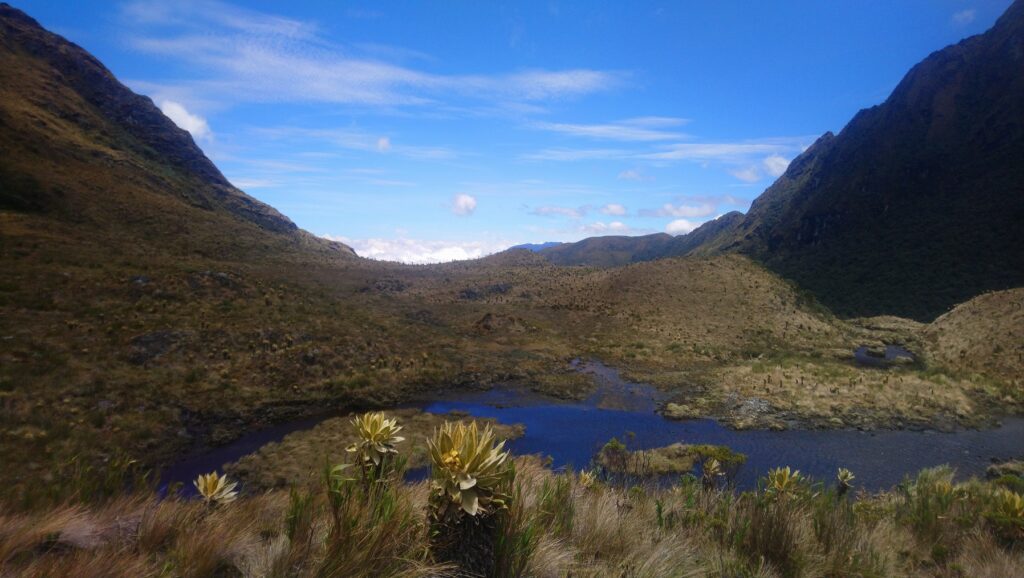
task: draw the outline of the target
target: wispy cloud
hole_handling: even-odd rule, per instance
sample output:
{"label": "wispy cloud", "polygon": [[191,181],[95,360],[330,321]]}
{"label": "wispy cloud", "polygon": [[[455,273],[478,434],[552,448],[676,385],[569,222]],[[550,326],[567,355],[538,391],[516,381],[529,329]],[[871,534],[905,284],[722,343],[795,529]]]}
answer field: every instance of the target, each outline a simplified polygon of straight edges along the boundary
{"label": "wispy cloud", "polygon": [[263,139],[302,142],[308,143],[309,139],[322,141],[334,146],[344,149],[397,155],[420,160],[431,160],[452,159],[459,156],[458,152],[448,147],[437,146],[404,144],[389,136],[375,134],[352,128],[312,128],[289,126],[279,126],[277,127],[256,127],[251,129],[253,134]]}
{"label": "wispy cloud", "polygon": [[732,175],[743,182],[752,183],[760,180],[762,176],[757,166],[748,166],[746,167],[739,168],[729,171]]}
{"label": "wispy cloud", "polygon": [[621,84],[625,77],[623,72],[584,69],[548,70],[538,69],[474,75],[445,75],[388,62],[404,49],[362,45],[340,46],[321,37],[315,24],[218,3],[140,1],[126,5],[121,13],[132,31],[129,37],[132,48],[185,63],[198,77],[182,79],[181,84],[200,96],[212,94],[231,102],[317,102],[377,106],[415,106],[446,101],[456,96],[489,103],[494,101],[531,102],[570,98],[611,89]]}
{"label": "wispy cloud", "polygon": [[781,176],[787,169],[790,162],[791,161],[780,155],[774,154],[763,160],[763,165],[770,176],[777,177]]}
{"label": "wispy cloud", "polygon": [[[549,148],[523,155],[523,160],[562,162],[606,160],[633,162],[644,161],[652,163],[664,163],[684,161],[730,165],[737,171],[755,164],[755,171],[760,171],[764,162],[764,168],[770,171],[777,169],[781,161],[785,161],[784,154],[798,154],[808,141],[813,142],[814,137],[799,136],[794,137],[780,137],[732,142],[685,142],[666,144],[657,144],[644,150],[616,148]],[[618,178],[642,180],[644,175],[635,169],[621,172]]]}
{"label": "wispy cloud", "polygon": [[667,146],[662,151],[638,155],[637,158],[656,160],[726,161],[741,162],[752,155],[772,154],[785,150],[789,150],[790,146],[778,143],[758,142],[740,142],[736,143],[679,143]]}
{"label": "wispy cloud", "polygon": [[580,229],[582,233],[592,235],[624,235],[632,232],[632,228],[628,225],[619,221],[614,221],[606,223],[602,221],[595,222],[583,225]]}
{"label": "wispy cloud", "polygon": [[628,210],[624,205],[615,203],[609,203],[600,208],[600,212],[605,215],[614,216],[624,216],[628,214]]}
{"label": "wispy cloud", "polygon": [[641,181],[651,181],[655,180],[655,176],[650,176],[637,169],[630,169],[620,172],[616,177],[621,180]]}
{"label": "wispy cloud", "polygon": [[682,217],[691,218],[704,217],[713,214],[717,209],[715,205],[711,203],[703,203],[695,205],[680,204],[676,205],[668,203],[656,209],[643,209],[639,211],[639,215],[645,217]]}
{"label": "wispy cloud", "polygon": [[544,122],[534,123],[531,127],[543,130],[550,131],[576,137],[583,137],[601,140],[634,141],[654,141],[675,140],[685,138],[685,134],[665,129],[686,124],[687,119],[668,117],[641,117],[602,124],[579,124]]}
{"label": "wispy cloud", "polygon": [[530,214],[540,216],[550,216],[563,217],[576,219],[584,217],[588,211],[588,207],[581,207],[577,208],[547,205],[543,206],[535,207],[529,211]]}
{"label": "wispy cloud", "polygon": [[560,148],[550,148],[523,155],[523,160],[544,161],[574,161],[597,160],[621,160],[633,158],[636,153],[625,149],[582,149]]}
{"label": "wispy cloud", "polygon": [[975,20],[976,16],[976,10],[972,8],[966,9],[956,12],[951,16],[951,20],[954,25],[961,26],[969,24]]}
{"label": "wispy cloud", "polygon": [[776,178],[782,175],[788,167],[790,161],[781,155],[777,154],[773,154],[763,159],[760,163],[737,168],[730,171],[733,176],[746,183],[753,183],[762,179],[765,173],[771,177]]}
{"label": "wispy cloud", "polygon": [[272,180],[267,179],[241,178],[233,178],[229,177],[229,181],[236,187],[242,190],[246,190],[253,189],[273,187],[278,185],[278,183]]}

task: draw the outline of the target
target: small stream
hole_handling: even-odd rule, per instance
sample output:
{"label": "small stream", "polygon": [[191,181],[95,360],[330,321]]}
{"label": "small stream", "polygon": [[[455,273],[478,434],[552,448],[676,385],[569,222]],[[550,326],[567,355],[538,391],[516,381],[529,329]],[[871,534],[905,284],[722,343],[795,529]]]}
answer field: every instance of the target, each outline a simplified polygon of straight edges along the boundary
{"label": "small stream", "polygon": [[[625,442],[632,449],[648,449],[678,442],[724,445],[747,455],[747,462],[738,470],[735,481],[740,489],[752,489],[769,468],[788,465],[821,480],[832,480],[838,467],[845,467],[854,472],[858,486],[872,490],[890,488],[918,470],[942,464],[954,465],[961,477],[982,476],[993,458],[1004,459],[1024,456],[1024,417],[1005,418],[999,428],[942,433],[930,431],[884,430],[870,432],[839,430],[736,431],[727,428],[710,419],[672,421],[654,412],[663,394],[651,386],[623,381],[615,370],[596,362],[581,363],[577,369],[594,375],[596,391],[583,401],[559,401],[520,388],[498,387],[483,392],[456,392],[416,406],[435,414],[459,411],[509,424],[520,423],[526,425],[526,435],[507,444],[517,454],[542,454],[551,456],[553,467],[585,467],[597,451],[613,436]],[[209,472],[291,432],[309,429],[325,417],[298,421],[255,432],[210,453],[179,462],[165,472],[164,480],[187,483],[200,473]]]}

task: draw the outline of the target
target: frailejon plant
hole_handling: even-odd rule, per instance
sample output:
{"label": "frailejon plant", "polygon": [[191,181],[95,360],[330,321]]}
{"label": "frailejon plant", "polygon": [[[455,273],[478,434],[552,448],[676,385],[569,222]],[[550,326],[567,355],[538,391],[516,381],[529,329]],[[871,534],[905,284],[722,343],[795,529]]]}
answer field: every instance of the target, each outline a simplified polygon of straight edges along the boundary
{"label": "frailejon plant", "polygon": [[437,561],[454,563],[471,575],[491,576],[495,570],[495,547],[499,539],[504,517],[508,510],[512,485],[515,475],[509,452],[504,450],[504,441],[498,442],[490,425],[480,429],[474,421],[468,425],[459,422],[446,422],[428,442],[432,471],[431,495],[429,501],[429,519],[431,535],[431,548]]}
{"label": "frailejon plant", "polygon": [[578,477],[578,482],[579,486],[585,489],[589,489],[595,484],[597,480],[596,475],[592,471],[588,470],[580,470]]}
{"label": "frailejon plant", "polygon": [[229,482],[226,475],[221,476],[215,471],[208,474],[201,474],[193,483],[203,500],[209,504],[225,504],[234,501],[237,497],[239,492],[234,489],[237,487],[237,482]]}
{"label": "frailejon plant", "polygon": [[842,496],[846,495],[853,485],[852,482],[855,478],[854,474],[849,470],[845,468],[839,468],[837,474],[837,491],[838,495]]}
{"label": "frailejon plant", "polygon": [[769,470],[765,482],[765,495],[771,498],[778,499],[793,496],[800,490],[804,481],[804,476],[798,471],[788,467],[776,468]]}
{"label": "frailejon plant", "polygon": [[998,488],[992,497],[992,503],[986,517],[992,526],[995,534],[1003,541],[1009,545],[1024,544],[1024,496],[1004,488]]}
{"label": "frailejon plant", "polygon": [[369,412],[356,417],[351,421],[359,437],[359,441],[350,445],[346,451],[356,454],[356,462],[362,469],[364,481],[377,481],[385,478],[394,465],[393,458],[399,453],[395,445],[401,442],[406,438],[397,435],[402,429],[395,418],[386,418],[383,412]]}
{"label": "frailejon plant", "polygon": [[725,475],[720,462],[714,458],[710,458],[703,463],[702,468],[702,484],[705,490],[717,489],[720,481]]}

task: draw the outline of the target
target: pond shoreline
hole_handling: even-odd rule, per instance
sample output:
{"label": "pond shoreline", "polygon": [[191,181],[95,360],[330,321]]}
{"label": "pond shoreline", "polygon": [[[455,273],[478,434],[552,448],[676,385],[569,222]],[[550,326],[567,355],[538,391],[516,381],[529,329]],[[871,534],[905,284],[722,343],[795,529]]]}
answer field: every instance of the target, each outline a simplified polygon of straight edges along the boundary
{"label": "pond shoreline", "polygon": [[[677,442],[716,443],[752,456],[751,472],[759,472],[770,462],[772,467],[793,464],[771,462],[773,456],[780,461],[806,462],[813,473],[822,474],[829,459],[821,459],[814,444],[836,444],[832,451],[842,453],[844,444],[909,452],[912,459],[914,445],[930,440],[929,448],[939,441],[961,453],[928,465],[950,462],[966,465],[969,473],[981,475],[989,460],[1018,458],[1024,454],[1024,418],[1008,417],[1000,427],[985,429],[962,428],[950,433],[932,429],[885,429],[865,431],[851,428],[767,430],[763,429],[736,430],[719,421],[706,417],[678,421],[670,420],[657,413],[666,394],[653,386],[624,381],[616,370],[595,361],[578,362],[577,370],[594,374],[595,387],[584,400],[574,401],[548,397],[520,385],[502,385],[471,389],[449,389],[400,404],[396,408],[415,408],[434,413],[465,412],[475,417],[492,418],[506,424],[525,423],[527,436],[509,444],[516,453],[540,453],[554,456],[554,466],[586,466],[602,444],[614,436],[635,435],[633,449],[646,449]],[[217,470],[267,443],[278,442],[290,433],[311,429],[325,420],[350,413],[349,409],[334,409],[246,433],[230,443],[178,459],[163,473],[164,482],[186,482],[199,472]],[[892,475],[875,475],[864,474],[861,479],[879,489],[894,484]],[[774,440],[805,449],[807,456],[792,453]],[[570,427],[577,427],[585,442],[565,435]],[[866,457],[855,452],[849,458],[869,464]],[[741,484],[752,483],[749,475],[740,479]],[[952,441],[962,438],[968,442],[959,444]],[[976,438],[977,451],[970,442]],[[1009,436],[1009,444],[999,439]],[[614,424],[625,424],[617,431]],[[924,464],[919,458],[910,462]],[[560,427],[549,429],[552,422]]]}

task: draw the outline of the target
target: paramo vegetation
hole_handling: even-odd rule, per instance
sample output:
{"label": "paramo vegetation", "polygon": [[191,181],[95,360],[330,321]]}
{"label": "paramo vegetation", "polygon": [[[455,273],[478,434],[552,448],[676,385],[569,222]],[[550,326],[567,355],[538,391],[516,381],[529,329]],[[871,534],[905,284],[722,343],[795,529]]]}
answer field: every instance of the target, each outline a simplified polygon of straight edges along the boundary
{"label": "paramo vegetation", "polygon": [[941,467],[922,471],[890,491],[873,494],[856,490],[854,473],[841,469],[834,480],[812,480],[785,466],[770,471],[756,491],[736,492],[713,457],[706,458],[703,481],[688,474],[669,484],[627,483],[601,470],[554,472],[535,456],[512,457],[489,427],[452,421],[439,427],[428,441],[432,475],[425,482],[405,483],[400,423],[378,412],[353,419],[360,442],[349,447],[347,464],[325,464],[319,483],[260,493],[238,493],[234,482],[214,472],[195,480],[199,497],[161,496],[145,484],[111,475],[109,488],[82,483],[75,493],[22,512],[9,503],[0,516],[0,576],[163,577],[256,577],[577,576],[652,577],[675,576],[756,577],[869,576],[1010,577],[1024,565],[1024,480],[1011,474],[994,481],[954,482],[952,469]]}

